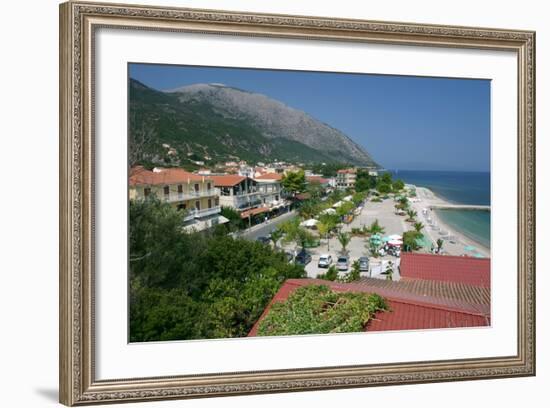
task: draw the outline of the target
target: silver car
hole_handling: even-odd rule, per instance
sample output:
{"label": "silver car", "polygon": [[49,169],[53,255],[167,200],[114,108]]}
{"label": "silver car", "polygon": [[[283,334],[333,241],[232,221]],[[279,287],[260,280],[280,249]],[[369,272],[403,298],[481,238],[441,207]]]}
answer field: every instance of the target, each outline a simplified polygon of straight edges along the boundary
{"label": "silver car", "polygon": [[337,269],[340,271],[347,271],[349,267],[349,258],[346,256],[340,256],[337,261]]}
{"label": "silver car", "polygon": [[359,268],[360,272],[368,272],[369,268],[369,258],[365,256],[361,257],[360,257],[358,261],[359,261]]}

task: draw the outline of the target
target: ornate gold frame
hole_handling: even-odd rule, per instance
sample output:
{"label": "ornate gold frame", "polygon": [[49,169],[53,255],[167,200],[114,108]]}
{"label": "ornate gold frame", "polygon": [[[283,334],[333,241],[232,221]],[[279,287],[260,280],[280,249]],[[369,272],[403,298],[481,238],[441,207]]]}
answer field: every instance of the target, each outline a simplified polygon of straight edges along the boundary
{"label": "ornate gold frame", "polygon": [[[338,19],[143,6],[68,2],[60,7],[60,401],[67,405],[260,393],[308,390],[535,375],[535,32]],[[93,53],[95,28],[106,26],[125,29],[176,31],[258,36],[439,46],[513,51],[517,54],[518,72],[518,217],[518,349],[516,355],[491,358],[361,366],[328,367],[231,374],[221,374],[97,381],[94,376],[94,264],[93,217],[94,207],[93,152]]]}

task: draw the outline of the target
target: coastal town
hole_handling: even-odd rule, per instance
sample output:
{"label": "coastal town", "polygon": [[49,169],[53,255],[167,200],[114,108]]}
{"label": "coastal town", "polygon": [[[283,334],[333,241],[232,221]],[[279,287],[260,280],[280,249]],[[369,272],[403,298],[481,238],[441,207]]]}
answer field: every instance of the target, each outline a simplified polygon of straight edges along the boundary
{"label": "coastal town", "polygon": [[361,329],[368,331],[486,326],[490,324],[490,250],[446,225],[436,214],[436,209],[457,207],[432,193],[429,189],[408,184],[377,168],[350,166],[324,170],[324,163],[314,169],[300,163],[290,163],[279,161],[250,163],[242,161],[229,161],[210,167],[202,166],[192,171],[177,167],[154,167],[132,166],[129,176],[129,199],[134,202],[153,198],[167,204],[182,214],[181,232],[189,234],[221,232],[237,242],[250,241],[284,254],[287,263],[303,268],[302,277],[284,280],[248,332],[248,336],[282,334],[301,334],[292,331],[279,333],[280,328],[266,320],[274,304],[287,302],[297,290],[321,284],[335,292],[376,294],[385,298],[386,306],[377,311]]}

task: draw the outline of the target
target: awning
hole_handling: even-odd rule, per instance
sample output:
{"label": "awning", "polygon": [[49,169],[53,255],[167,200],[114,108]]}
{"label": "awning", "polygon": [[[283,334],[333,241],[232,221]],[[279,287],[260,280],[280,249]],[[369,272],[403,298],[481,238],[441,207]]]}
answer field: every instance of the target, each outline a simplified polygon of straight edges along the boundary
{"label": "awning", "polygon": [[241,218],[247,218],[250,216],[259,215],[257,214],[265,213],[270,211],[269,208],[265,207],[257,207],[259,208],[255,208],[244,211],[240,214]]}

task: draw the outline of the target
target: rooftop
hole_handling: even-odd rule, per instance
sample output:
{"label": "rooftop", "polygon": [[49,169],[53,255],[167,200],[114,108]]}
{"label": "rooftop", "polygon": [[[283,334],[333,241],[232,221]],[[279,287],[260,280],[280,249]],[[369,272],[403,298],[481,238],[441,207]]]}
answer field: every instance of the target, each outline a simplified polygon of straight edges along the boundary
{"label": "rooftop", "polygon": [[254,178],[256,179],[254,180],[276,180],[278,181],[282,179],[282,175],[278,173],[266,173]]}
{"label": "rooftop", "polygon": [[490,325],[490,309],[488,305],[481,305],[435,296],[428,296],[397,290],[391,285],[385,288],[377,286],[368,281],[349,283],[341,283],[316,279],[288,279],[275,295],[247,336],[256,336],[260,323],[267,314],[274,303],[284,301],[296,288],[307,285],[325,285],[338,292],[353,292],[376,293],[385,298],[390,308],[390,312],[378,312],[366,327],[365,331],[408,330],[486,326]]}
{"label": "rooftop", "polygon": [[216,186],[223,187],[231,187],[236,185],[247,179],[247,177],[246,176],[234,175],[220,175],[216,176],[211,176],[211,178],[214,182],[215,187]]}
{"label": "rooftop", "polygon": [[401,257],[400,270],[400,274],[403,279],[415,279],[445,282],[451,282],[475,286],[485,288],[490,288],[490,258],[479,258],[460,256],[434,255],[430,254],[410,253],[403,253]]}
{"label": "rooftop", "polygon": [[188,172],[180,168],[156,168],[152,171],[148,170],[141,166],[134,166],[130,170],[129,182],[130,186],[143,185],[160,185],[183,184],[193,181],[200,181],[211,180],[211,177],[196,174]]}

